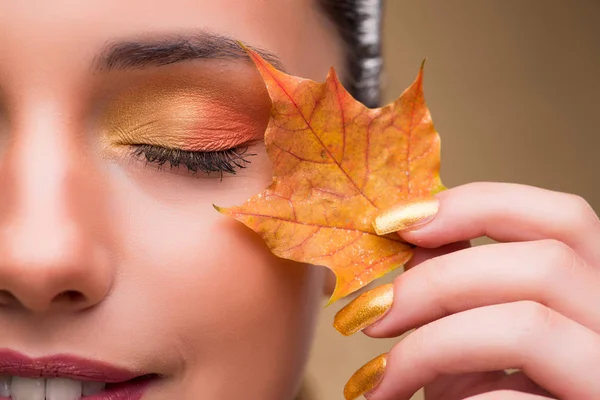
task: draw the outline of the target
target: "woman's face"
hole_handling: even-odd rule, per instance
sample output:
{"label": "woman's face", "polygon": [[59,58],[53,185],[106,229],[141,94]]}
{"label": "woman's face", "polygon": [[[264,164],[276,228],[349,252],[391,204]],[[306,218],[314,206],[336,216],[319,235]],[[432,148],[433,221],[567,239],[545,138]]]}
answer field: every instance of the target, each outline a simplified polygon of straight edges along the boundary
{"label": "woman's face", "polygon": [[[155,374],[142,399],[262,399],[279,400],[291,398],[299,381],[323,287],[323,271],[276,259],[249,230],[214,211],[213,204],[224,206],[239,204],[268,185],[272,174],[261,138],[269,118],[270,102],[257,70],[235,43],[235,39],[270,53],[291,73],[321,81],[330,65],[338,66],[342,58],[335,34],[316,4],[308,0],[174,0],[149,2],[144,0],[18,1],[0,3],[0,327],[0,398],[12,376],[59,376],[77,378],[78,382],[46,380],[49,400],[73,400],[65,394],[94,388],[81,380],[121,381],[132,377],[88,361],[100,361],[137,375]],[[42,382],[12,378],[12,399],[38,400]],[[139,400],[139,384],[128,382],[128,390],[115,388],[112,399]]]}

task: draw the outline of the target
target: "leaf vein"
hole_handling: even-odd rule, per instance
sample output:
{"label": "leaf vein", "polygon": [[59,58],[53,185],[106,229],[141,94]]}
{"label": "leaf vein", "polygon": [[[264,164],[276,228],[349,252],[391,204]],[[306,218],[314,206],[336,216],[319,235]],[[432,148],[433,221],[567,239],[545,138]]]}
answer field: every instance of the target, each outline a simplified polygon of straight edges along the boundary
{"label": "leaf vein", "polygon": [[265,61],[259,60],[264,71],[265,71],[270,75],[273,80],[279,87],[283,91],[290,101],[299,112],[309,129],[317,139],[321,145],[325,150],[329,156],[344,174],[348,180],[356,189],[373,207],[378,208],[370,198],[360,190],[356,183],[352,179],[345,170],[335,159],[329,150],[324,144],[320,137],[317,134],[312,126],[308,122],[306,118],[300,109],[295,101],[278,79],[275,78],[275,77],[269,69],[265,67],[264,62]]}

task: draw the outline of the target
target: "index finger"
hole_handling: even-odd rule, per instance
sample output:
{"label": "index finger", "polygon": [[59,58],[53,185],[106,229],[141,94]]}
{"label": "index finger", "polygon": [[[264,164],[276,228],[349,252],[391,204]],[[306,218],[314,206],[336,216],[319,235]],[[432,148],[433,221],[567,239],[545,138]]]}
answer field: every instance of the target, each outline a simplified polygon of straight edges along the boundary
{"label": "index finger", "polygon": [[431,221],[414,229],[410,229],[398,232],[403,239],[420,247],[436,248],[452,243],[470,240],[485,236],[501,242],[530,241],[548,239],[558,240],[568,245],[587,261],[592,264],[600,264],[600,221],[591,206],[582,197],[524,185],[503,183],[473,183],[443,191],[436,196],[440,204],[436,215]]}

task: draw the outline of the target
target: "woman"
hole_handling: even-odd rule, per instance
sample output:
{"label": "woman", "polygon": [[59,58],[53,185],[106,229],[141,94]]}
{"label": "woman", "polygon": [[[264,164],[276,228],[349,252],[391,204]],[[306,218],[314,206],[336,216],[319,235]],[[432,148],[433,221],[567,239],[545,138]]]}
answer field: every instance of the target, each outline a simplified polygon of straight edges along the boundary
{"label": "woman", "polygon": [[[32,400],[113,399],[244,399],[291,400],[297,392],[318,308],[327,287],[325,269],[277,260],[249,230],[215,212],[211,204],[239,204],[270,183],[270,166],[261,141],[271,104],[257,71],[236,44],[237,39],[262,50],[265,56],[295,75],[321,80],[330,65],[336,66],[359,99],[372,106],[377,100],[379,4],[373,1],[308,1],[210,0],[154,2],[112,1],[62,2],[4,2],[0,7],[0,362],[0,399]],[[412,328],[419,328],[385,355],[371,362],[348,382],[347,399],[364,394],[375,400],[406,398],[426,384],[428,399],[534,399],[540,396],[574,399],[600,398],[600,386],[594,374],[600,365],[599,251],[600,223],[591,208],[579,197],[523,186],[488,183],[453,188],[426,202],[425,213],[415,214],[412,205],[386,215],[404,239],[420,246],[412,265],[423,262],[389,285],[358,298],[336,318],[336,327],[346,335],[362,329],[372,337],[396,336]],[[469,249],[465,241],[485,234],[506,243]],[[505,375],[505,368],[520,368],[523,372]]]}

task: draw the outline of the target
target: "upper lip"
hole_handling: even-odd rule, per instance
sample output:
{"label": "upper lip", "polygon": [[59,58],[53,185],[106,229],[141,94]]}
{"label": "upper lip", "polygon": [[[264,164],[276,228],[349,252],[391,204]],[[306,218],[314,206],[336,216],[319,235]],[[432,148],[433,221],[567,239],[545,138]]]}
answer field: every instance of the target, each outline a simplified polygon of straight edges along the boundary
{"label": "upper lip", "polygon": [[83,381],[96,381],[108,383],[122,383],[148,374],[138,371],[132,371],[110,365],[104,362],[88,360],[72,355],[55,355],[38,358],[31,358],[27,356],[11,350],[4,350],[0,349],[0,375],[6,375],[23,377],[28,378],[55,378],[57,377]]}

